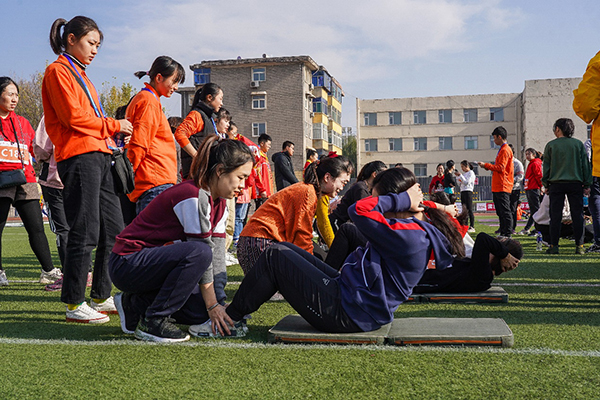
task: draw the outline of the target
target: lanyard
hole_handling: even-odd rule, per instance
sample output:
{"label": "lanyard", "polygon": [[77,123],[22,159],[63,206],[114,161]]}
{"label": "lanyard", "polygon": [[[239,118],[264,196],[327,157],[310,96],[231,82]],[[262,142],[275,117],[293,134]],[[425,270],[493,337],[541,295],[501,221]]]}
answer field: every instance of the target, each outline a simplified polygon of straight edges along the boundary
{"label": "lanyard", "polygon": [[141,90],[143,91],[147,91],[151,93],[157,100],[160,104],[160,101],[156,94],[151,90],[146,87]]}
{"label": "lanyard", "polygon": [[[93,98],[89,89],[85,81],[82,77],[78,70],[75,66],[71,58],[68,54],[64,53],[63,54],[75,71],[79,77],[90,100],[94,99]],[[93,107],[96,114],[99,118],[103,118],[105,116],[105,112],[99,99],[98,97],[98,103],[100,107],[100,111],[94,101],[91,101]],[[90,82],[93,87],[93,83]]]}
{"label": "lanyard", "polygon": [[[15,140],[17,143],[17,145],[19,141],[14,123],[11,117],[6,117],[10,120],[13,130],[15,136]],[[4,132],[3,128],[3,124],[1,120],[0,123],[0,130],[5,139],[11,142],[12,144],[12,140],[8,138]]]}
{"label": "lanyard", "polygon": [[215,133],[218,135],[219,135],[219,132],[218,132],[215,120],[211,117],[210,118],[210,119],[213,125]]}

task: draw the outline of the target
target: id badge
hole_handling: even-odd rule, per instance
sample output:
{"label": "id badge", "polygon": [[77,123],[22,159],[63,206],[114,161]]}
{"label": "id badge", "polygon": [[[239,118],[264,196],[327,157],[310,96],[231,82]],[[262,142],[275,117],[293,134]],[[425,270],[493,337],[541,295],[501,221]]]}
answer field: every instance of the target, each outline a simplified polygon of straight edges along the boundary
{"label": "id badge", "polygon": [[[21,159],[19,156],[19,149],[17,144],[9,141],[0,141],[0,163],[10,163],[21,164]],[[25,145],[24,147],[21,151],[21,156],[23,160],[23,164],[27,165],[30,163],[29,156],[29,152]]]}

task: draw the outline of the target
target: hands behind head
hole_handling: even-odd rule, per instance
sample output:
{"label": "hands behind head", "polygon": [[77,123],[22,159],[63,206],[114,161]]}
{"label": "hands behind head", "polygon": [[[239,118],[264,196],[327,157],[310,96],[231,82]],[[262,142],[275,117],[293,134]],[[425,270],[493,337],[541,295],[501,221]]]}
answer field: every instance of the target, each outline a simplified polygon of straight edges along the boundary
{"label": "hands behind head", "polygon": [[504,272],[510,271],[514,269],[518,266],[520,260],[515,257],[511,254],[509,253],[506,257],[500,260],[500,265],[502,269],[503,273]]}
{"label": "hands behind head", "polygon": [[424,210],[422,203],[423,199],[423,195],[421,190],[419,184],[415,184],[406,191],[410,198],[411,202],[411,207],[409,210],[413,212],[420,212]]}

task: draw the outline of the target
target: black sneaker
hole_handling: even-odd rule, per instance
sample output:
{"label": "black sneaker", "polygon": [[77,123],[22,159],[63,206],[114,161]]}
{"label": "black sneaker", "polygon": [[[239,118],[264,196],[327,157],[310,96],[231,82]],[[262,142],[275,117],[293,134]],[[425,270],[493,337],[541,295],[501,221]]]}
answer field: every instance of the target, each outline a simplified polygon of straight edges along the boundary
{"label": "black sneaker", "polygon": [[589,248],[585,250],[585,253],[600,253],[600,245],[595,243],[593,243]]}
{"label": "black sneaker", "polygon": [[151,318],[143,317],[139,322],[135,331],[135,337],[138,339],[150,341],[166,343],[173,342],[180,342],[189,340],[190,336],[175,325],[173,319],[165,317],[163,318]]}
{"label": "black sneaker", "polygon": [[131,304],[131,293],[121,292],[123,293],[117,293],[114,297],[114,302],[118,312],[120,318],[121,328],[124,333],[129,334],[134,334],[137,326],[140,319],[140,314],[134,310]]}

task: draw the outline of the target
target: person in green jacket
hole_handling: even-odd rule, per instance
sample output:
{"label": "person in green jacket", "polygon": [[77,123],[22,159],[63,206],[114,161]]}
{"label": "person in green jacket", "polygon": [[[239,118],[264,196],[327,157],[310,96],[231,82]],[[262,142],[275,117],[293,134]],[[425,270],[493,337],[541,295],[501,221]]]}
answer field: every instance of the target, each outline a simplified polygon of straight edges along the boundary
{"label": "person in green jacket", "polygon": [[556,138],[547,144],[544,151],[542,184],[548,190],[550,201],[550,246],[547,251],[548,254],[559,254],[559,249],[558,245],[565,194],[569,202],[576,245],[575,254],[584,254],[583,244],[584,238],[583,199],[584,190],[588,190],[592,180],[591,167],[583,143],[579,140],[572,138],[574,131],[574,124],[572,120],[567,118],[560,118],[553,124],[553,132]]}

